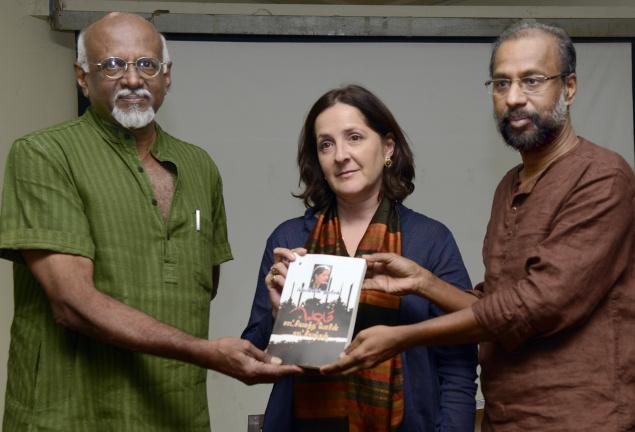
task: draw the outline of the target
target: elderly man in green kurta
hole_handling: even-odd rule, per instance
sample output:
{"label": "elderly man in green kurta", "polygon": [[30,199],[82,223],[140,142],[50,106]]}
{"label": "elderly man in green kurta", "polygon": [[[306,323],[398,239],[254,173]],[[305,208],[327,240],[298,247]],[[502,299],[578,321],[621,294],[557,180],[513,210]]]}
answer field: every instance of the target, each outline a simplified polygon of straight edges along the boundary
{"label": "elderly man in green kurta", "polygon": [[25,136],[14,143],[7,162],[0,220],[0,254],[14,261],[15,312],[12,329],[3,431],[209,431],[210,425],[206,395],[206,369],[212,369],[249,383],[274,381],[282,375],[300,371],[296,366],[281,366],[246,341],[235,338],[207,340],[210,301],[216,291],[220,264],[232,258],[227,238],[221,180],[216,165],[203,150],[168,135],[153,119],[171,83],[171,64],[164,39],[149,22],[135,15],[112,13],[85,28],[78,41],[77,83],[92,105],[79,119]]}

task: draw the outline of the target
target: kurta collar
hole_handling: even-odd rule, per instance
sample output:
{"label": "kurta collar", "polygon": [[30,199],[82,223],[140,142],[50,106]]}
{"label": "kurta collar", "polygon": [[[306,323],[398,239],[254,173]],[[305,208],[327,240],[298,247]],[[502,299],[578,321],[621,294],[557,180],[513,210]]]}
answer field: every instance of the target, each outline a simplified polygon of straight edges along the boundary
{"label": "kurta collar", "polygon": [[[136,153],[136,142],[134,136],[126,129],[120,125],[103,118],[96,113],[90,106],[83,115],[82,118],[95,127],[102,137],[108,141],[114,144],[120,145],[128,151]],[[156,139],[152,146],[151,152],[154,157],[160,161],[171,160],[170,149],[168,142],[167,135],[155,120],[154,125],[156,132]]]}
{"label": "kurta collar", "polygon": [[536,186],[540,179],[544,177],[556,165],[561,161],[565,159],[570,155],[575,153],[576,150],[579,146],[580,138],[576,137],[577,144],[572,148],[555,159],[541,172],[523,185],[520,184],[520,172],[523,168],[523,164],[516,166],[513,171],[512,191],[513,195],[529,195]]}

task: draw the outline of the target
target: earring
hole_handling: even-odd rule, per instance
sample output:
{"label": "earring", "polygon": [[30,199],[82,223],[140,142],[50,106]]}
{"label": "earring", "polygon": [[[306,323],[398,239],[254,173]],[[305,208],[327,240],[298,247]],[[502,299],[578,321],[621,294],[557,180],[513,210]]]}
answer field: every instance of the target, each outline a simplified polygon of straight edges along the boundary
{"label": "earring", "polygon": [[385,160],[384,165],[386,168],[390,168],[392,166],[393,162],[390,157],[386,157]]}

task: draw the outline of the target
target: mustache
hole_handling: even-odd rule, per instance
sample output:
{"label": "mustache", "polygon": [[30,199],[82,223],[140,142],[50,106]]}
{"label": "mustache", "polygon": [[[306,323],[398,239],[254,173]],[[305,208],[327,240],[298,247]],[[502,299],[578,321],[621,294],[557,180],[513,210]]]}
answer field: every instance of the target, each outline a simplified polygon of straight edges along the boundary
{"label": "mustache", "polygon": [[140,88],[141,89],[130,90],[132,89],[122,89],[116,92],[117,93],[113,96],[115,101],[121,98],[126,97],[132,95],[140,97],[145,97],[152,101],[152,95],[148,90]]}
{"label": "mustache", "polygon": [[511,110],[507,111],[499,118],[499,122],[503,124],[507,124],[511,120],[522,118],[529,118],[535,123],[540,119],[538,113],[534,112],[531,112],[521,108]]}

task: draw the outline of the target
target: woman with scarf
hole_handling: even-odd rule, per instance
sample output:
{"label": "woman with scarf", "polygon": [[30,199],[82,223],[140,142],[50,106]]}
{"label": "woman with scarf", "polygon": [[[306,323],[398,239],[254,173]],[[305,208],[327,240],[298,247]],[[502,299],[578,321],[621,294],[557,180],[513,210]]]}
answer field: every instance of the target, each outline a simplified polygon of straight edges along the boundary
{"label": "woman with scarf", "polygon": [[[263,350],[267,346],[289,260],[294,258],[291,251],[351,256],[360,256],[377,252],[392,252],[408,257],[453,285],[469,289],[470,281],[452,234],[444,225],[400,204],[414,189],[414,165],[412,153],[400,127],[386,106],[374,95],[363,87],[350,85],[327,92],[315,102],[308,114],[300,137],[297,157],[303,190],[297,197],[302,199],[307,209],[304,216],[288,220],[277,227],[267,240],[249,323],[241,336]],[[474,431],[477,350],[475,344],[443,347],[414,347],[369,369],[345,376],[326,376],[310,373],[284,379],[274,386],[266,409],[263,431],[268,432],[338,431],[355,432],[389,432]],[[378,291],[364,290],[361,295],[355,331],[378,324],[391,325],[416,323],[443,313],[422,297],[411,295],[401,297]]]}

